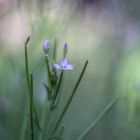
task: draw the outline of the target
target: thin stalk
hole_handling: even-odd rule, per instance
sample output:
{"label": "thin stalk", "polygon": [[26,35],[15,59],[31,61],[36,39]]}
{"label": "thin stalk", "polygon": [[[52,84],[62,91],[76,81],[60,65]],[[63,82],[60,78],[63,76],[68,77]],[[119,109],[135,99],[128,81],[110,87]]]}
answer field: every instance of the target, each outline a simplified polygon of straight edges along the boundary
{"label": "thin stalk", "polygon": [[[25,132],[27,127],[27,123],[28,117],[27,115],[24,115],[23,119],[22,123],[23,121],[21,128],[20,136],[19,140],[25,140]],[[27,101],[25,101],[26,103],[25,102],[26,106],[25,109],[27,113],[29,110]]]}
{"label": "thin stalk", "polygon": [[[60,101],[61,95],[62,92],[60,90],[57,96],[56,106],[58,106]],[[63,83],[61,83],[61,90],[63,87]],[[63,75],[62,80],[63,80],[64,76],[64,72]],[[62,81],[62,82],[63,82],[63,81]]]}
{"label": "thin stalk", "polygon": [[[26,76],[27,84],[29,95],[30,97],[30,80],[31,80],[29,76],[29,70],[28,57],[28,53],[27,46],[29,42],[30,38],[30,36],[29,36],[26,41],[25,44],[24,52],[25,58],[25,64]],[[23,138],[26,130],[27,124],[27,119],[29,118],[26,117],[23,122],[22,129],[20,137],[21,140],[25,139]],[[33,109],[35,116],[35,122],[39,130],[41,131],[41,127],[40,126],[38,117],[36,109],[34,102],[33,103]],[[26,104],[26,109],[28,112],[28,101]]]}
{"label": "thin stalk", "polygon": [[53,103],[55,102],[58,95],[61,84],[62,83],[63,75],[63,73],[65,72],[61,71],[60,77],[56,91],[56,94],[55,92]]}
{"label": "thin stalk", "polygon": [[83,140],[87,137],[89,133],[95,129],[96,127],[104,118],[111,110],[115,105],[118,99],[119,98],[116,98],[112,100],[99,115],[93,123],[91,123],[89,127],[85,129],[83,133],[76,139],[78,140]]}
{"label": "thin stalk", "polygon": [[78,88],[82,78],[84,74],[87,67],[88,61],[86,61],[81,73],[74,88],[72,93],[70,97],[63,110],[54,128],[52,132],[52,134],[54,134],[58,128],[60,123],[61,123],[62,120],[71,102],[77,90],[77,88]]}
{"label": "thin stalk", "polygon": [[51,90],[51,85],[52,87],[51,82],[51,73],[49,65],[49,60],[45,60],[47,66],[48,78],[48,82]]}
{"label": "thin stalk", "polygon": [[33,97],[34,99],[33,92],[33,76],[34,75],[30,74],[30,100],[29,98],[30,104],[30,122],[31,136],[31,140],[34,140],[34,117],[33,115],[34,111],[33,113],[34,109],[34,104]]}
{"label": "thin stalk", "polygon": [[53,54],[53,60],[56,61],[56,57],[57,47],[57,39],[55,37],[54,41],[54,45]]}
{"label": "thin stalk", "polygon": [[26,76],[28,88],[29,90],[29,84],[30,86],[29,81],[30,81],[29,78],[29,70],[28,61],[28,57],[27,46],[30,39],[30,36],[29,36],[26,41],[25,44],[25,62]]}
{"label": "thin stalk", "polygon": [[[30,36],[29,36],[26,41],[24,47],[25,45],[24,50],[25,60],[25,64],[26,76],[28,91],[29,91],[29,85],[30,87],[29,82],[29,72],[28,59],[27,45],[28,45],[30,38]],[[20,139],[20,140],[24,140],[25,131],[26,131],[28,117],[26,116],[25,115],[23,122],[21,130]],[[28,112],[28,103],[26,100],[26,109]]]}

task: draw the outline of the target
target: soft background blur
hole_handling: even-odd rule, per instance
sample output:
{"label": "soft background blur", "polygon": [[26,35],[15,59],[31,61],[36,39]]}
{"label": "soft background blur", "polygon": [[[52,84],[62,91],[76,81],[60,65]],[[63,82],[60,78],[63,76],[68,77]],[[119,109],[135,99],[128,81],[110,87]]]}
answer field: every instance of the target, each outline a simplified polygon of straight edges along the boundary
{"label": "soft background blur", "polygon": [[[121,99],[115,107],[104,119],[96,129],[87,138],[87,140],[139,140],[140,136],[139,132],[140,126],[140,56],[140,27],[139,29],[140,21],[139,7],[140,3],[138,0],[85,0],[39,0],[0,0],[0,140],[21,140],[20,138],[22,134],[21,129],[23,126],[22,122],[25,116],[25,104],[27,100],[27,94],[25,77],[24,56],[24,43],[29,34],[31,38],[29,45],[30,70],[34,73],[35,83],[35,97],[39,112],[45,107],[44,102],[45,92],[42,84],[46,79],[46,71],[44,61],[44,57],[41,44],[43,40],[48,39],[53,42],[54,38],[58,37],[57,60],[58,63],[62,55],[63,45],[66,41],[69,45],[69,55],[68,53],[69,62],[75,65],[75,71],[65,73],[65,81],[63,87],[63,98],[61,101],[61,106],[63,105],[70,94],[73,87],[78,77],[84,63],[88,58],[89,62],[87,70],[75,97],[63,121],[66,125],[64,140],[75,140],[80,134],[98,115],[109,102],[116,96],[121,96]],[[29,140],[29,128],[27,128],[25,139]]]}

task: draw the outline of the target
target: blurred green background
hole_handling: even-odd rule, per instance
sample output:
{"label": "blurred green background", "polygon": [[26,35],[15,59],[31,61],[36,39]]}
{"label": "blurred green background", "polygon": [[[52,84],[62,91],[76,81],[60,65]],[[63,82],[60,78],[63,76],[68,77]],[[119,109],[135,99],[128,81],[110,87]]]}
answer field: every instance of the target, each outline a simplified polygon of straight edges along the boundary
{"label": "blurred green background", "polygon": [[[24,60],[24,42],[29,35],[31,36],[31,40],[29,44],[29,57],[30,71],[32,71],[34,75],[34,80],[35,98],[39,113],[41,114],[42,110],[45,106],[44,100],[45,96],[45,90],[42,84],[47,78],[46,69],[44,61],[44,54],[42,50],[42,41],[46,39],[50,40],[52,44],[55,37],[58,39],[57,58],[57,63],[61,59],[64,42],[67,42],[69,46],[68,58],[69,62],[75,66],[75,70],[70,72],[65,73],[63,89],[63,95],[60,107],[66,102],[86,60],[89,60],[89,64],[87,70],[69,109],[62,123],[66,124],[64,136],[64,140],[75,140],[80,134],[98,115],[111,100],[117,96],[122,97],[117,104],[112,110],[97,127],[85,140],[139,140],[140,136],[139,132],[140,126],[140,63],[140,31],[139,27],[140,23],[139,6],[140,2],[137,0],[130,1],[122,0],[66,0],[68,1],[60,0],[45,1],[43,0],[38,1],[32,0],[28,1],[14,0],[0,0],[0,140],[21,140],[20,138],[22,134],[23,120],[27,116],[25,107],[28,97],[26,84]],[[26,140],[30,139],[29,136],[29,125],[26,130],[25,137]],[[61,112],[58,111],[56,115],[57,115]]]}

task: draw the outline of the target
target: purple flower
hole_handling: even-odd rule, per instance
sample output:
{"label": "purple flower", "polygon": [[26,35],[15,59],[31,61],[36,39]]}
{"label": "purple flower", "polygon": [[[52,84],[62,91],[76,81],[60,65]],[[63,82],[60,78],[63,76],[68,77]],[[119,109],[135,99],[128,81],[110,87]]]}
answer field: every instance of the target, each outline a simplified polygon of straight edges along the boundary
{"label": "purple flower", "polygon": [[64,50],[67,51],[68,50],[68,46],[66,42],[64,45]]}
{"label": "purple flower", "polygon": [[75,69],[74,68],[74,66],[70,64],[67,63],[67,59],[65,57],[61,59],[63,60],[60,61],[60,64],[55,64],[53,65],[55,69],[60,70],[66,71],[71,70]]}
{"label": "purple flower", "polygon": [[64,52],[63,50],[64,54],[64,58],[66,55],[68,50],[68,46],[66,42],[64,45]]}
{"label": "purple flower", "polygon": [[46,41],[43,41],[42,45],[43,49],[45,52],[48,51],[49,47],[50,49],[50,42],[48,40],[44,40]]}

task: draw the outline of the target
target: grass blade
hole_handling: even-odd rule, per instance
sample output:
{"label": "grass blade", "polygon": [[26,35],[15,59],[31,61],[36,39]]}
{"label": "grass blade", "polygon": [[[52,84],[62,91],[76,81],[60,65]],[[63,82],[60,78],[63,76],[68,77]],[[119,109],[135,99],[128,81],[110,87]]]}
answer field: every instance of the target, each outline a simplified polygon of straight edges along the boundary
{"label": "grass blade", "polygon": [[[29,98],[31,99],[32,97],[31,96],[32,93],[30,92],[33,92],[33,86],[32,88],[33,84],[32,86],[33,82],[32,84],[33,80],[32,82],[33,79],[29,79],[34,77],[32,77],[32,75],[31,73],[29,78],[29,70],[28,57],[28,51],[27,46],[29,42],[30,38],[30,36],[29,36],[26,41],[25,44],[25,51],[24,49],[25,53],[24,51],[25,55],[25,65],[26,75],[27,83],[29,94]],[[42,134],[44,132],[42,131],[40,126],[38,117],[35,105],[33,100],[32,98],[33,109],[33,114],[35,115],[35,119],[34,120],[36,125],[40,132],[41,130]],[[24,124],[24,129],[25,129],[27,123],[27,119],[25,120],[23,126]],[[21,132],[25,132],[25,130],[21,130],[23,131]],[[29,101],[31,102],[31,100]],[[21,138],[22,140],[22,137]]]}
{"label": "grass blade", "polygon": [[[29,42],[30,38],[30,35],[26,40],[24,46],[24,50],[25,64],[26,77],[28,90],[29,92],[29,85],[30,87],[29,82],[30,84],[29,77],[29,72],[28,59],[28,55],[27,46]],[[18,139],[23,140],[24,140],[25,135],[24,137],[24,135],[26,130],[27,124],[27,117],[25,116],[23,120],[23,122],[21,130],[20,138]],[[25,107],[28,112],[28,103],[26,100],[26,107]]]}
{"label": "grass blade", "polygon": [[99,115],[93,123],[91,123],[91,125],[89,127],[85,129],[83,133],[76,139],[79,140],[83,140],[87,137],[89,133],[95,129],[95,128],[103,119],[110,111],[115,105],[118,99],[119,98],[116,98],[114,99],[107,105],[103,111],[103,113],[102,111],[100,115],[99,113]]}
{"label": "grass blade", "polygon": [[29,36],[26,41],[25,44],[25,64],[26,74],[28,89],[29,87],[29,80],[30,82],[29,77],[29,72],[28,59],[28,55],[27,46],[30,39],[30,36]]}

